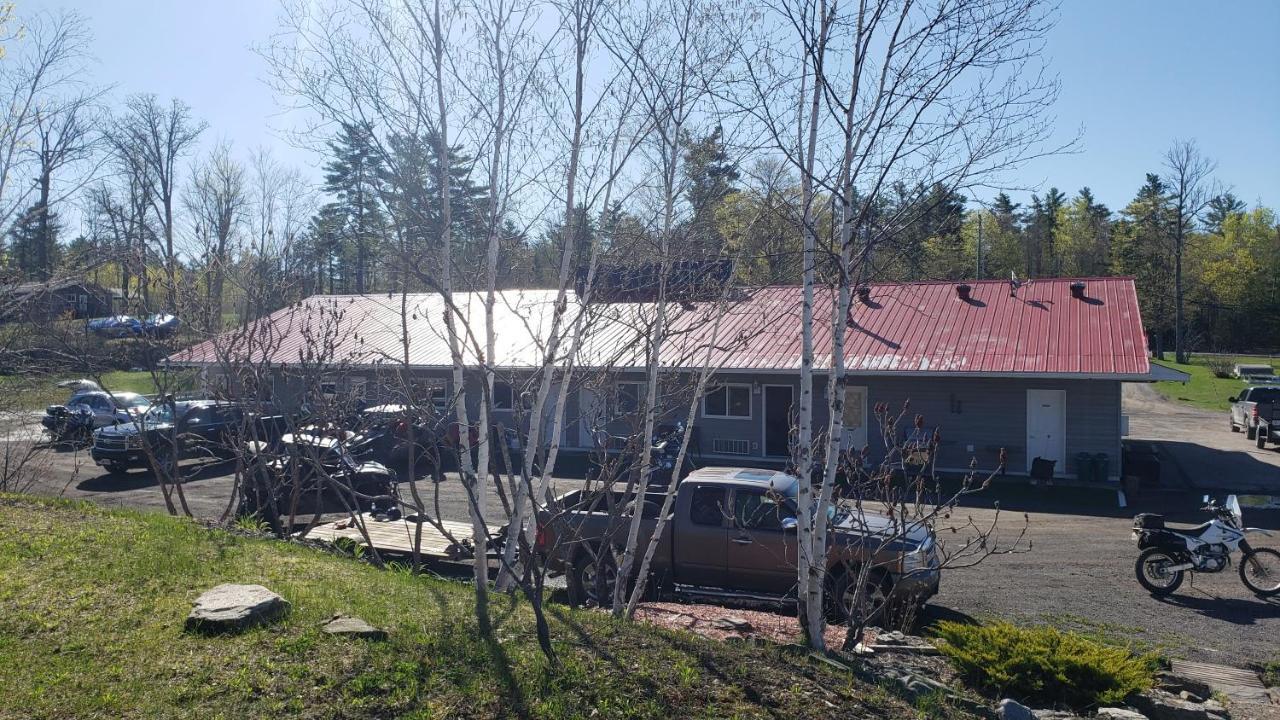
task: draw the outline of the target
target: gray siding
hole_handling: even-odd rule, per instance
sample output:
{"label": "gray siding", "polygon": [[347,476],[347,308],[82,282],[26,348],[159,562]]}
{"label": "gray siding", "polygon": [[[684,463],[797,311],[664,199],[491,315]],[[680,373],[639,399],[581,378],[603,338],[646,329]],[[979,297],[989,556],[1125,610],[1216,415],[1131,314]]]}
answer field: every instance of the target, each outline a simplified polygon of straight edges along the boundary
{"label": "gray siding", "polygon": [[[1046,380],[1015,378],[849,377],[849,385],[867,387],[867,438],[875,461],[882,456],[881,428],[872,411],[876,403],[885,403],[895,414],[907,400],[911,404],[898,431],[899,437],[908,430],[915,415],[922,415],[927,429],[937,428],[942,440],[937,465],[942,470],[963,470],[975,459],[980,469],[995,468],[1000,449],[1008,450],[1008,474],[1025,474],[1027,466],[1027,390],[1032,389],[1065,390],[1066,406],[1065,464],[1057,467],[1058,476],[1076,476],[1076,453],[1106,453],[1110,458],[1109,479],[1119,479],[1120,447],[1121,382],[1108,380]],[[705,417],[700,402],[695,422],[699,434],[701,462],[736,462],[748,464],[784,461],[764,456],[764,385],[790,385],[798,403],[799,383],[797,375],[726,373],[717,377],[717,382],[750,386],[751,416],[744,419]],[[581,441],[580,388],[577,381],[569,391],[561,444],[567,452],[587,447]],[[275,385],[275,402],[284,409],[301,403],[303,387],[298,382],[281,377]],[[827,422],[825,376],[815,376],[814,413],[817,430]],[[375,372],[352,370],[341,382],[364,377],[370,390],[368,402],[380,402],[392,399],[375,395],[381,384]],[[746,441],[747,455],[714,453],[716,438]],[[614,435],[628,435],[638,425],[635,416],[609,422],[607,430]],[[688,403],[674,395],[667,397],[666,420],[683,417]],[[478,377],[468,377],[468,411],[475,418],[479,402]],[[509,425],[514,422],[514,412],[498,411],[495,418]],[[616,382],[643,382],[641,375],[618,375]],[[447,371],[421,374],[449,381]]]}

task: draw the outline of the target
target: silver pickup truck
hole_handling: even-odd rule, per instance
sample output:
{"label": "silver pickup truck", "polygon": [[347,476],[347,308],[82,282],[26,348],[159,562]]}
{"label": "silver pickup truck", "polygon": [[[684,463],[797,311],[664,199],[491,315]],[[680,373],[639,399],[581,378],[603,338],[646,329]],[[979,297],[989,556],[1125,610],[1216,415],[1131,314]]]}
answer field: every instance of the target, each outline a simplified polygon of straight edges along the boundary
{"label": "silver pickup truck", "polygon": [[1280,385],[1251,386],[1242,391],[1239,396],[1229,398],[1230,405],[1230,429],[1234,432],[1245,431],[1248,439],[1256,440],[1260,420],[1270,421],[1275,412],[1280,396]]}

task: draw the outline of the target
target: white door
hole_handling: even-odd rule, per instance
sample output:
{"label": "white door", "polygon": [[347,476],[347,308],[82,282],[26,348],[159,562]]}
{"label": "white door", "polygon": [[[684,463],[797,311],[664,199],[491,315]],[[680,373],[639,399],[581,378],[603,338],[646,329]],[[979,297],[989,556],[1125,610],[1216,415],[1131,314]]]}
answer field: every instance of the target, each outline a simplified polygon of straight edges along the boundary
{"label": "white door", "polygon": [[579,447],[592,449],[595,445],[594,432],[607,430],[607,404],[606,399],[601,397],[591,389],[583,387],[579,392],[578,418],[579,436]]}
{"label": "white door", "polygon": [[867,388],[862,386],[846,386],[843,410],[843,441],[842,448],[846,450],[861,451],[868,443],[867,427]]}
{"label": "white door", "polygon": [[1065,471],[1065,407],[1066,403],[1064,390],[1052,390],[1031,389],[1027,391],[1027,419],[1026,423],[1027,443],[1027,470],[1030,471],[1034,458],[1038,457],[1056,461],[1055,473],[1060,474]]}

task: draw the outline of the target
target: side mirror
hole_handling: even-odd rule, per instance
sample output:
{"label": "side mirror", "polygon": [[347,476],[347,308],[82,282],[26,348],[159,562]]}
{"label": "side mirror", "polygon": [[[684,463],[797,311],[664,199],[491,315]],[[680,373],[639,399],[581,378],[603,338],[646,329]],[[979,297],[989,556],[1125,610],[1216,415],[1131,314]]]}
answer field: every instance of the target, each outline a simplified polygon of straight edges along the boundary
{"label": "side mirror", "polygon": [[1228,398],[1228,402],[1233,403],[1237,402],[1238,401],[1236,396],[1232,396]]}
{"label": "side mirror", "polygon": [[787,517],[782,519],[781,524],[781,529],[784,531],[794,531],[797,529],[798,525],[797,519],[793,517]]}

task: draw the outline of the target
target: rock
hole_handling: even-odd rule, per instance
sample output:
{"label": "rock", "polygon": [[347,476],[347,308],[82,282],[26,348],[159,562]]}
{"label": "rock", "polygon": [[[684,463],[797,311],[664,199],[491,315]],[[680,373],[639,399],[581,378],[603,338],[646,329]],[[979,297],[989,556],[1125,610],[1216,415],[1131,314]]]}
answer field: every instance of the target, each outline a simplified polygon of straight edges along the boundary
{"label": "rock", "polygon": [[745,632],[749,632],[753,630],[751,623],[742,618],[734,616],[723,616],[713,621],[712,625],[719,629],[728,631]]}
{"label": "rock", "polygon": [[1031,709],[1011,699],[1006,698],[1001,700],[997,705],[996,716],[1001,720],[1036,720],[1036,716]]}
{"label": "rock", "polygon": [[1097,718],[1104,720],[1148,720],[1148,717],[1137,711],[1125,708],[1105,707],[1107,708],[1100,708],[1097,712]]}
{"label": "rock", "polygon": [[270,622],[287,612],[289,604],[279,595],[260,585],[236,584],[221,584],[203,593],[196,600],[192,610],[186,620],[186,630],[208,633],[232,632],[242,630],[257,624]]}
{"label": "rock", "polygon": [[1185,691],[1200,698],[1209,698],[1212,693],[1212,688],[1205,682],[1171,672],[1167,671],[1158,674],[1158,686],[1163,689],[1175,694]]}
{"label": "rock", "polygon": [[877,634],[876,639],[876,644],[891,645],[897,645],[906,644],[907,640],[905,635],[899,631],[888,632]]}
{"label": "rock", "polygon": [[1211,720],[1222,717],[1221,706],[1215,702],[1216,710],[1205,704],[1191,702],[1164,690],[1154,689],[1134,696],[1130,702],[1151,720]]}
{"label": "rock", "polygon": [[336,614],[322,626],[323,631],[329,634],[381,641],[386,639],[387,635],[386,630],[373,626],[360,618],[341,614]]}
{"label": "rock", "polygon": [[1036,720],[1080,720],[1078,716],[1072,712],[1047,709],[1033,709],[1032,712]]}
{"label": "rock", "polygon": [[1178,696],[1183,700],[1194,703],[1204,703],[1204,698],[1185,690],[1178,691]]}

